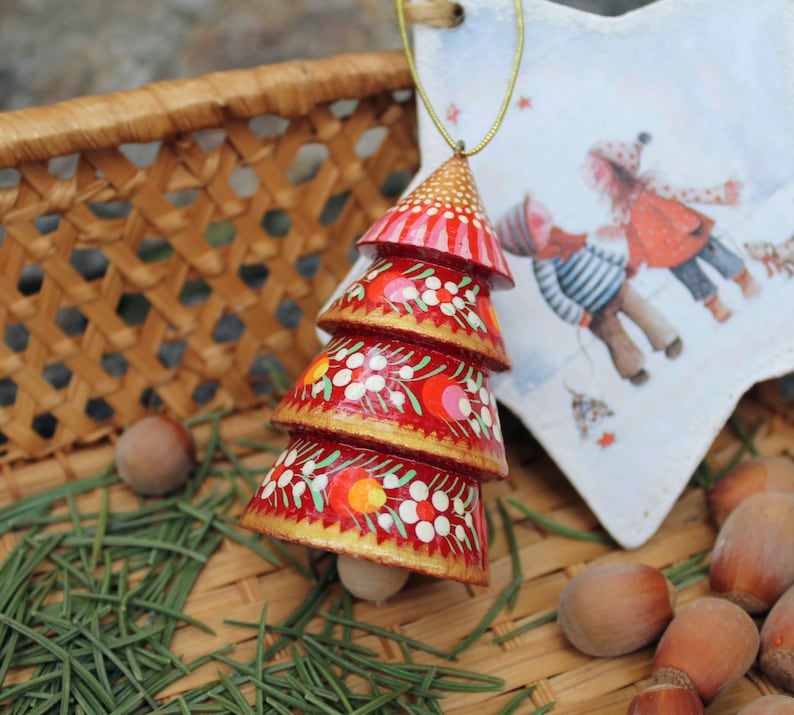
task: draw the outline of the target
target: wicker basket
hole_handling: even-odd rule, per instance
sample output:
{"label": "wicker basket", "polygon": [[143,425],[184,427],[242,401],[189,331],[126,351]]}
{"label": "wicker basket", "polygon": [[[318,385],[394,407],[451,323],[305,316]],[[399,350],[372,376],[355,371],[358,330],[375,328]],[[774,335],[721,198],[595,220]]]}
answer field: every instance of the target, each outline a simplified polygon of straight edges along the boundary
{"label": "wicker basket", "polygon": [[[112,442],[119,430],[153,409],[164,409],[182,419],[220,407],[230,410],[222,429],[229,439],[261,434],[273,401],[317,351],[314,315],[349,269],[354,241],[393,201],[419,166],[410,76],[401,53],[387,52],[290,63],[150,85],[141,89],[0,115],[0,320],[5,338],[0,350],[0,505],[52,485],[99,472],[112,458]],[[554,712],[572,715],[623,713],[630,698],[649,681],[652,648],[620,659],[591,659],[568,646],[554,621],[497,645],[488,636],[461,655],[460,666],[503,677],[511,690],[535,683],[537,687],[521,713],[554,701]],[[655,537],[635,553],[550,534],[513,512],[525,581],[514,609],[499,616],[491,634],[504,633],[552,611],[565,580],[592,562],[639,561],[663,567],[710,548],[714,539],[701,489],[688,489]],[[246,637],[222,619],[254,620],[267,600],[275,617],[288,610],[303,587],[291,569],[277,569],[230,543],[206,568],[186,610],[216,629],[214,640],[190,626],[178,631],[179,647],[198,653]],[[449,649],[473,628],[511,578],[511,560],[500,528],[491,546],[492,587],[485,589],[421,579],[385,607],[360,604],[356,617]],[[506,430],[512,478],[486,488],[489,500],[509,494],[562,524],[584,530],[598,526],[591,513],[539,447],[516,426]],[[765,453],[780,453],[791,446],[794,431],[769,385],[745,398],[737,415],[748,428],[764,421],[755,443]],[[712,715],[731,715],[759,694],[778,691],[754,670],[707,710]],[[515,693],[451,696],[444,707],[454,713],[497,713]],[[708,456],[713,467],[725,464],[742,444],[726,429]],[[707,591],[703,578],[678,593],[681,606]],[[181,688],[215,676],[214,671],[196,673]],[[205,427],[195,431],[200,447],[208,439]],[[273,456],[252,454],[259,465]],[[12,545],[0,539],[0,557]]]}

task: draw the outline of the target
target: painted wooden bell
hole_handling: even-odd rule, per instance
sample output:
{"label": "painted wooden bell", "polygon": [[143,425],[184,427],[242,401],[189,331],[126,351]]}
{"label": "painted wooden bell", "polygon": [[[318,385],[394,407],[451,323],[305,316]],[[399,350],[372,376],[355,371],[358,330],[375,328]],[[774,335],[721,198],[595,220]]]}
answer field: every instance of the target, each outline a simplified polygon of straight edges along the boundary
{"label": "painted wooden bell", "polygon": [[496,402],[489,384],[490,372],[509,369],[510,364],[490,298],[490,289],[509,287],[513,281],[496,236],[480,202],[466,158],[456,154],[376,222],[357,244],[364,255],[373,259],[363,276],[351,283],[318,318],[318,325],[333,336],[276,409],[272,421],[287,430],[291,439],[249,504],[241,520],[243,526],[287,540],[435,576],[483,585],[488,583],[487,550],[480,482],[508,476]]}

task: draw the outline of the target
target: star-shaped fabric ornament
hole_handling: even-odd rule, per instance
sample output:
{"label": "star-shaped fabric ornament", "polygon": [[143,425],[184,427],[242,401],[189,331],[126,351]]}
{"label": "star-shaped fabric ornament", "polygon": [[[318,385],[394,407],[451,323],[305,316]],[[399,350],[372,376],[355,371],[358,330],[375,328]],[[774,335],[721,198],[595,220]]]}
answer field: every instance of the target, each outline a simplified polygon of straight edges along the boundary
{"label": "star-shaped fabric ornament", "polygon": [[[512,103],[493,142],[470,160],[480,194],[506,253],[517,288],[493,297],[514,370],[494,380],[496,397],[524,421],[593,510],[609,533],[626,548],[641,545],[656,531],[741,397],[755,382],[794,371],[794,77],[794,4],[789,0],[661,0],[619,17],[597,16],[543,0],[524,0],[525,49]],[[512,66],[516,29],[513,0],[469,0],[464,23],[454,30],[414,29],[415,50],[420,75],[434,106],[460,108],[453,134],[473,146],[489,128],[502,101]],[[416,182],[447,158],[449,150],[421,108],[419,130],[423,167]],[[532,112],[522,111],[520,97],[531,97]]]}

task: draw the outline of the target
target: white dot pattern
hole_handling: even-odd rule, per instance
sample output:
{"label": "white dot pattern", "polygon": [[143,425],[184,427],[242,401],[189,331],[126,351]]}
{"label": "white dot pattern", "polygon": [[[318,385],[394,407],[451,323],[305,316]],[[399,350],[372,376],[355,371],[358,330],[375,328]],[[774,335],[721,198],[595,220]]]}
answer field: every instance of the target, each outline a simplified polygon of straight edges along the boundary
{"label": "white dot pattern", "polygon": [[446,162],[384,216],[360,239],[359,246],[364,248],[381,244],[398,243],[404,246],[415,246],[455,256],[477,265],[489,273],[496,287],[504,287],[514,283],[494,230],[484,210],[466,158],[456,156]]}

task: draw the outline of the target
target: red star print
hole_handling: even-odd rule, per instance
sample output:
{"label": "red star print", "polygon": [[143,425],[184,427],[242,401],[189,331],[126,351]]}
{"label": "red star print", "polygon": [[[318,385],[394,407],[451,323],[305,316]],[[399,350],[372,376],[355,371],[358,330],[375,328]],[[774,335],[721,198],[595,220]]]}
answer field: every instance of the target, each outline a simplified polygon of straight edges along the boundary
{"label": "red star print", "polygon": [[460,109],[453,103],[447,108],[446,116],[447,120],[456,125],[460,114]]}
{"label": "red star print", "polygon": [[530,98],[522,96],[518,101],[518,105],[519,109],[528,109],[532,107],[532,102]]}
{"label": "red star print", "polygon": [[614,443],[616,440],[615,434],[610,432],[604,432],[601,437],[597,440],[597,444],[599,444],[603,449]]}

